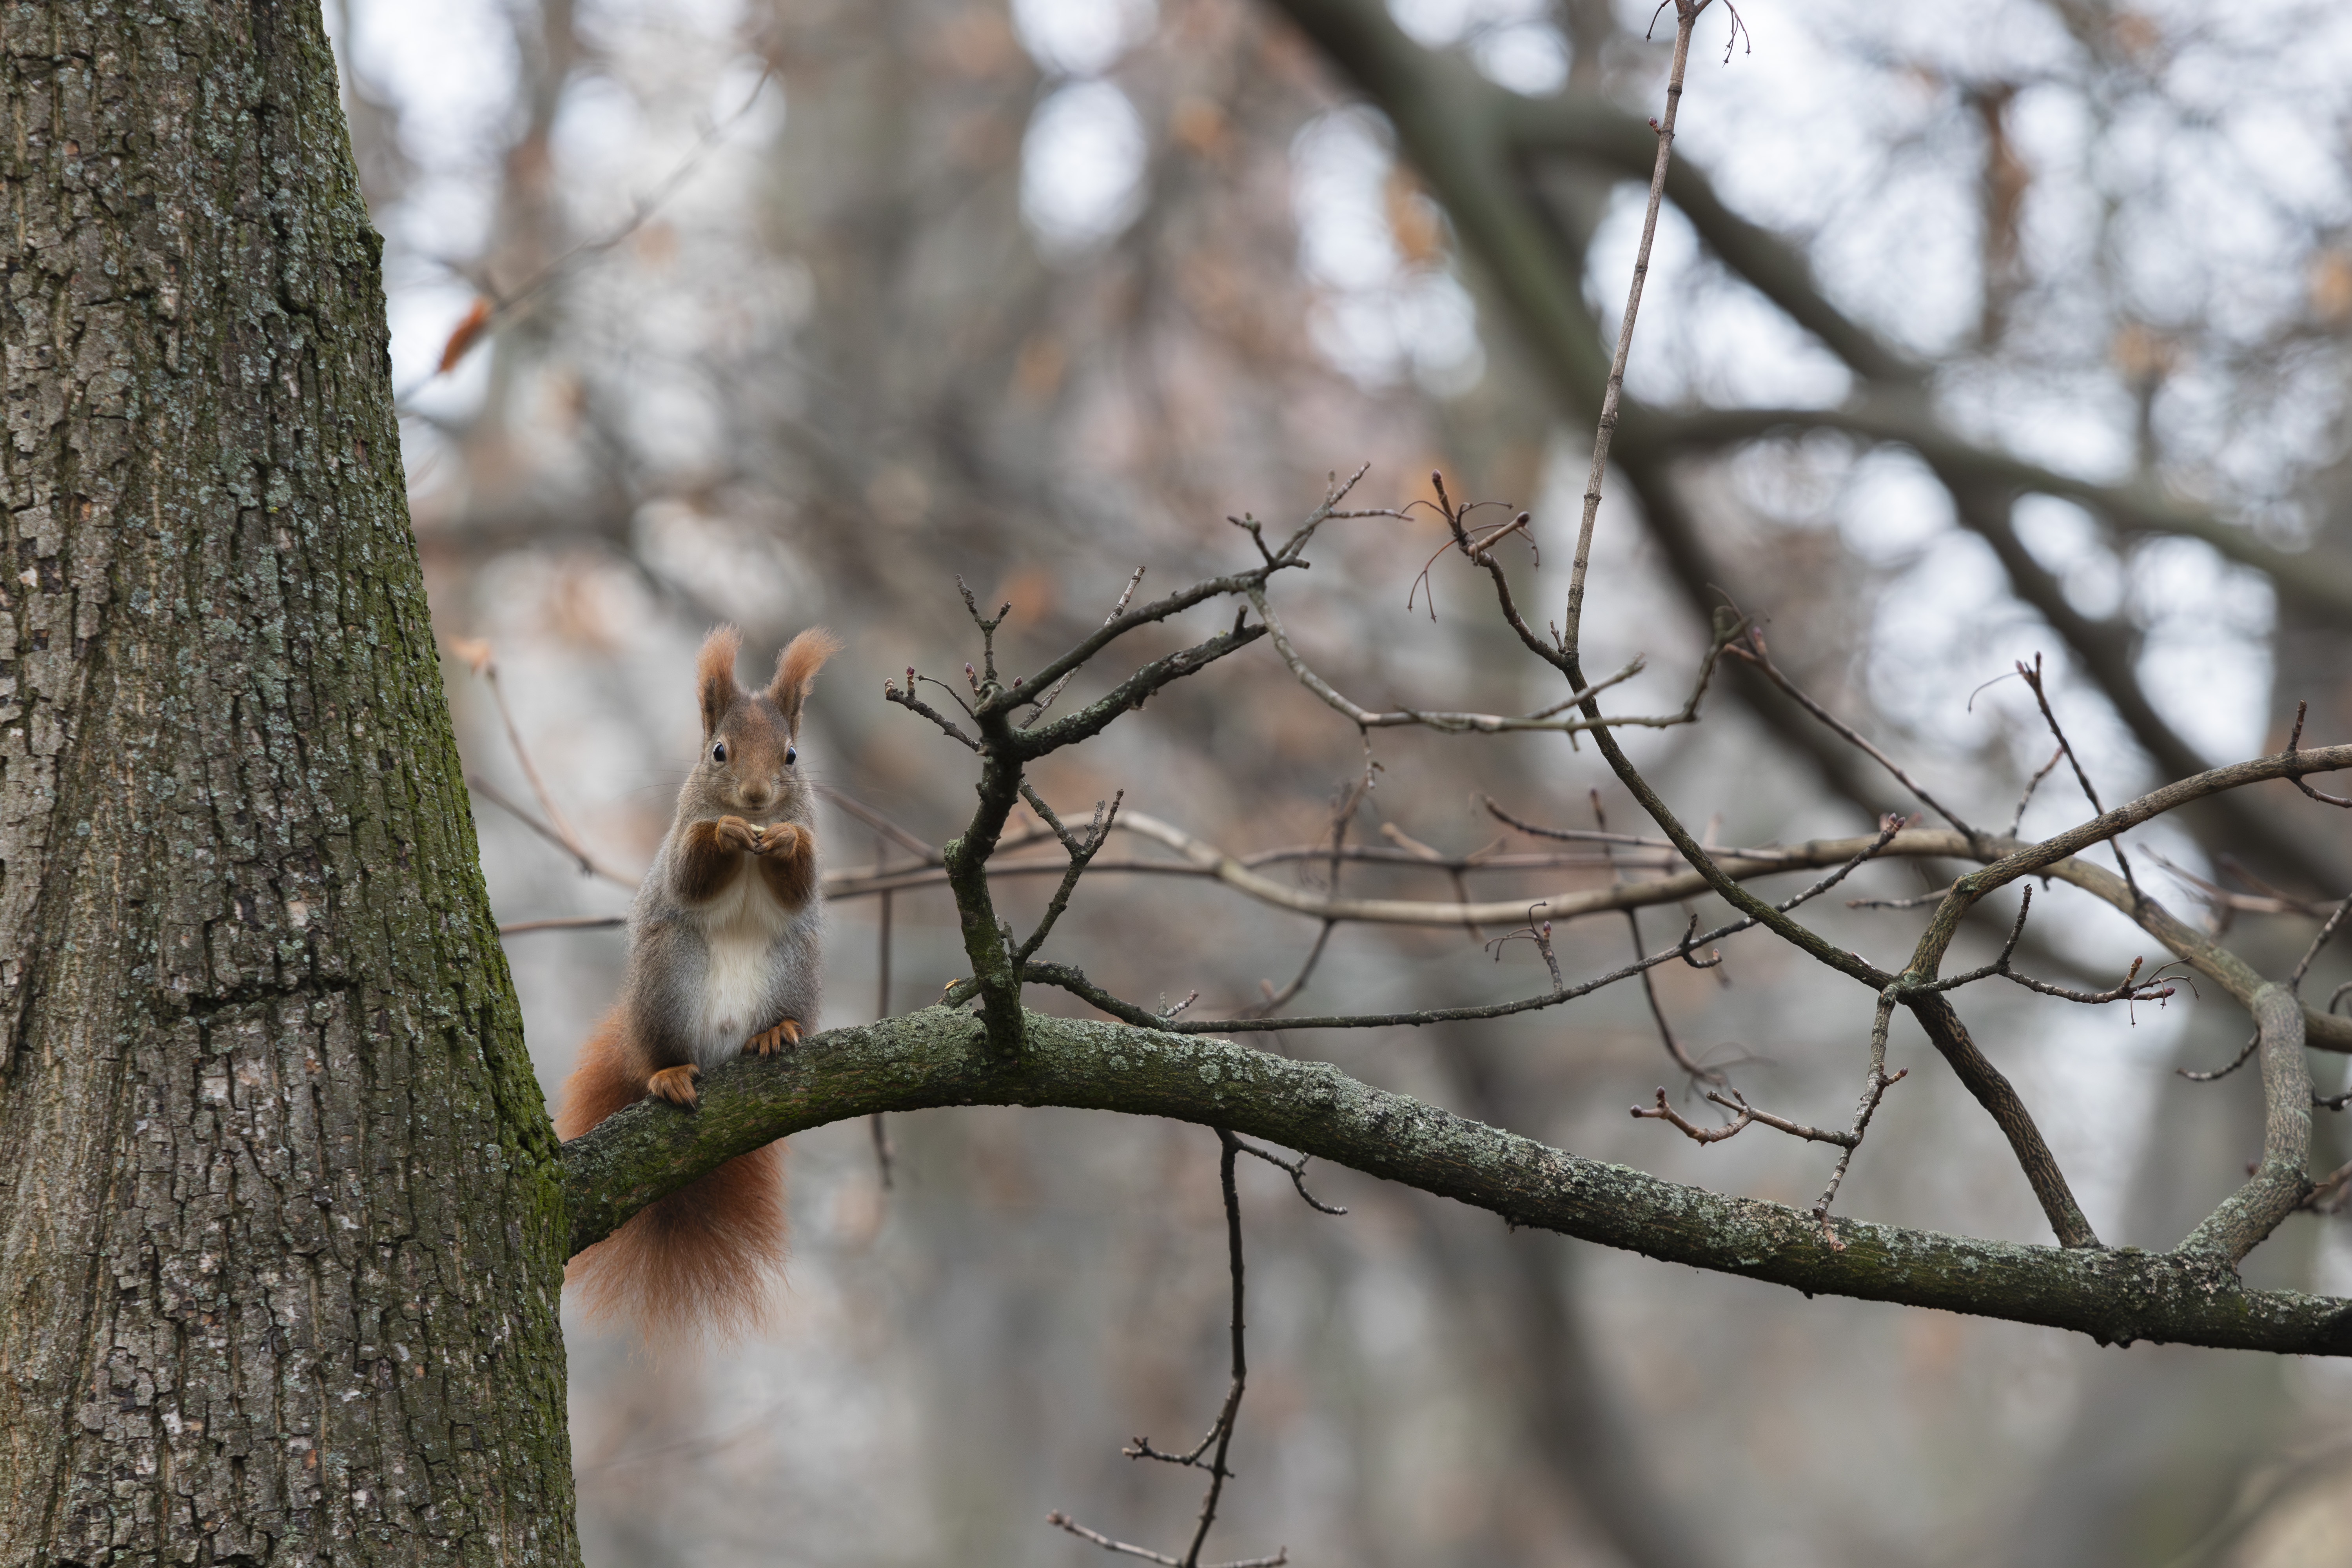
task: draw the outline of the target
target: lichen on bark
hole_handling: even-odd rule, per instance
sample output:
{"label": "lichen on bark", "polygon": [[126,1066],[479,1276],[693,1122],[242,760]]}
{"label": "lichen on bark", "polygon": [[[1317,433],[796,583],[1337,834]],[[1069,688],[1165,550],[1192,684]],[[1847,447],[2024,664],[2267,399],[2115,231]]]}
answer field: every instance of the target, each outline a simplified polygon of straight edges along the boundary
{"label": "lichen on bark", "polygon": [[576,1563],[557,1306],[563,1247],[559,1165],[486,900],[406,513],[378,266],[316,5],[58,2],[4,8],[6,435],[0,459],[0,1563]]}
{"label": "lichen on bark", "polygon": [[1984,1315],[2080,1331],[2110,1344],[2148,1340],[2294,1353],[2352,1355],[2352,1300],[2245,1289],[2226,1257],[2191,1247],[2171,1252],[2028,1245],[1840,1219],[1827,1230],[1806,1211],[1677,1184],[1631,1168],[1581,1157],[1359,1082],[1330,1064],[1282,1058],[1222,1039],[1030,1013],[1018,1062],[992,1055],[977,1016],[945,1006],[817,1036],[775,1058],[726,1064],[705,1077],[696,1113],[647,1100],[562,1148],[573,1249],[593,1244],[634,1211],[735,1154],[795,1131],[876,1112],[980,1103],[1052,1105],[1169,1117],[1231,1130],[1492,1211],[1514,1225],[1540,1227],[1660,1258],[1807,1290]]}

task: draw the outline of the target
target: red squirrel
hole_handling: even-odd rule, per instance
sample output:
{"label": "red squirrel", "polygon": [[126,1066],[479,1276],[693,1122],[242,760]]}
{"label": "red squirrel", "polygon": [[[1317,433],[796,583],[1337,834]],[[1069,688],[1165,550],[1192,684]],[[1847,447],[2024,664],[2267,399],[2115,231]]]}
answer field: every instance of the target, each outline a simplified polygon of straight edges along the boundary
{"label": "red squirrel", "polygon": [[[556,1131],[568,1141],[650,1093],[691,1110],[699,1073],[736,1056],[794,1044],[817,1017],[822,913],[813,788],[798,769],[797,736],[816,672],[841,645],[824,629],[803,630],[784,648],[766,690],[744,690],[734,679],[740,632],[721,625],[703,643],[696,668],[704,734],[699,760],[681,788],[673,819],[629,916],[627,971],[619,999],[585,1044],[565,1085]],[[737,1334],[761,1321],[767,1274],[783,1263],[785,1236],[781,1143],[736,1157],[647,1207],[572,1260],[566,1274],[591,1319],[630,1321],[651,1345],[678,1344],[703,1330]]]}

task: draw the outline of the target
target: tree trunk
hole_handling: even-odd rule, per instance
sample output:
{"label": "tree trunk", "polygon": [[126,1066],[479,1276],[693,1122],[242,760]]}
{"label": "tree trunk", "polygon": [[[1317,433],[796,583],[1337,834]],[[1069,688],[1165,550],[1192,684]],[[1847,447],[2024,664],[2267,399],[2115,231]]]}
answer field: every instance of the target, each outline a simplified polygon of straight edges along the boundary
{"label": "tree trunk", "polygon": [[406,513],[374,237],[362,206],[316,3],[55,0],[0,10],[6,94],[6,510],[0,540],[0,1564],[576,1563],[557,1303],[565,1243],[558,1163],[486,900]]}

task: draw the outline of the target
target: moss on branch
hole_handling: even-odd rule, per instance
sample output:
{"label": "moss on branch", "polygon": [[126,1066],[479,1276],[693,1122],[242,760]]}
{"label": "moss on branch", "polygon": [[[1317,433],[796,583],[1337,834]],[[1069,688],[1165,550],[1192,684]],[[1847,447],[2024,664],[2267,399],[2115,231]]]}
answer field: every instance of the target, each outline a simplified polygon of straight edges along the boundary
{"label": "moss on branch", "polygon": [[1010,1063],[992,1058],[973,1014],[937,1006],[869,1026],[831,1030],[775,1058],[729,1063],[706,1076],[697,1113],[650,1101],[627,1109],[562,1150],[574,1251],[599,1240],[635,1210],[726,1159],[779,1136],[867,1113],[969,1104],[1051,1105],[1160,1116],[1228,1129],[1494,1212],[1516,1225],[1544,1228],[1667,1260],[1823,1293],[1953,1310],[2081,1331],[2106,1343],[2145,1340],[2294,1353],[2352,1354],[2352,1300],[2250,1289],[2214,1255],[2056,1247],[1979,1239],[1856,1221],[1833,1221],[1833,1243],[1804,1211],[1670,1183],[1630,1168],[1581,1158],[1356,1081],[1330,1064],[1286,1059],[1222,1040],[1028,1013],[1024,1058]]}

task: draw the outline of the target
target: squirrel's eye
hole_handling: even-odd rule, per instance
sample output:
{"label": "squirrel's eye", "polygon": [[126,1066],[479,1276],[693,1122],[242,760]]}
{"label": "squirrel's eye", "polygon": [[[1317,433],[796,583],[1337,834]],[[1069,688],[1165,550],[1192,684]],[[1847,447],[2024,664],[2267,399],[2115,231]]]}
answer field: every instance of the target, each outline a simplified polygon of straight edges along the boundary
{"label": "squirrel's eye", "polygon": [[728,754],[727,746],[723,741],[715,743],[712,748],[711,754],[711,760],[715,763],[722,763],[726,762]]}
{"label": "squirrel's eye", "polygon": [[787,765],[793,764],[796,760],[796,747],[789,744],[784,756],[784,761]]}

